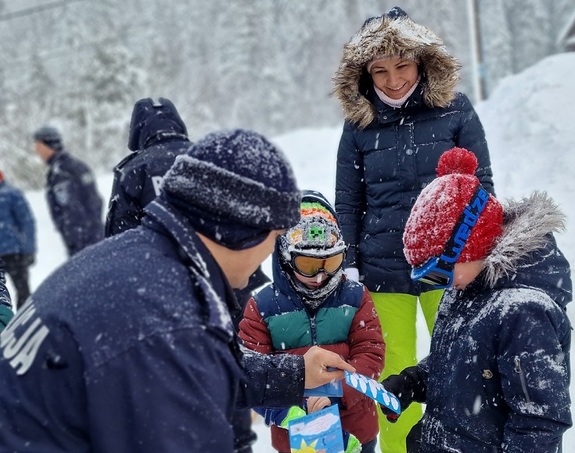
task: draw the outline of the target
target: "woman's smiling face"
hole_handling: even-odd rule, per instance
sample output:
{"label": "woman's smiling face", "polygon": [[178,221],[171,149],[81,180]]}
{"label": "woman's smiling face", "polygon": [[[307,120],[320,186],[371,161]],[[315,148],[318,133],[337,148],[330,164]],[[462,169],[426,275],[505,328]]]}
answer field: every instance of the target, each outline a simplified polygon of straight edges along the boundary
{"label": "woman's smiling face", "polygon": [[390,98],[395,100],[400,99],[405,96],[416,82],[418,78],[418,66],[416,62],[412,60],[406,60],[399,57],[390,57],[390,58],[378,60],[370,67],[370,74],[376,87],[383,92]]}

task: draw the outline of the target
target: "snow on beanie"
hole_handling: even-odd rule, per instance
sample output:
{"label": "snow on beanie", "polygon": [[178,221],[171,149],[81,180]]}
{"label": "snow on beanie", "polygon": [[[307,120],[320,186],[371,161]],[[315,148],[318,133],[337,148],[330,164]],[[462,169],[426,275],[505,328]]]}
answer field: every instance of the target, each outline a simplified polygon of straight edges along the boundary
{"label": "snow on beanie", "polygon": [[298,223],[279,238],[278,245],[280,256],[280,263],[290,284],[301,297],[304,304],[313,310],[317,309],[325,300],[338,287],[343,275],[343,269],[325,279],[323,286],[315,288],[308,288],[295,278],[292,270],[287,271],[291,266],[291,253],[296,252],[303,255],[321,258],[332,256],[347,249],[341,233],[335,211],[328,201],[319,191],[305,190],[302,195],[300,208],[301,216]]}
{"label": "snow on beanie", "polygon": [[300,207],[301,216],[298,223],[284,234],[281,239],[282,251],[288,262],[291,258],[290,253],[297,252],[309,256],[323,257],[333,255],[341,251],[345,250],[346,246],[341,234],[335,211],[324,196],[317,191],[305,190],[303,194]]}
{"label": "snow on beanie", "polygon": [[61,151],[63,148],[63,144],[62,137],[60,133],[56,128],[49,126],[42,126],[33,133],[33,139],[36,141],[42,142],[55,151]]}
{"label": "snow on beanie", "polygon": [[[436,171],[438,177],[422,190],[414,205],[407,221],[403,237],[404,253],[408,262],[413,266],[421,265],[430,258],[441,255],[455,225],[461,214],[470,201],[480,182],[475,174],[478,164],[476,156],[466,149],[455,147],[443,153],[439,160]],[[501,235],[503,228],[503,206],[493,195],[489,195],[487,203],[474,226],[457,262],[469,262],[485,258],[491,250],[497,237]]]}
{"label": "snow on beanie", "polygon": [[211,133],[190,147],[185,154],[178,156],[163,180],[163,191],[162,198],[182,212],[197,231],[218,243],[235,250],[250,248],[264,241],[271,230],[286,229],[296,224],[300,216],[299,205],[301,196],[291,166],[282,152],[261,135],[250,130],[236,129]]}

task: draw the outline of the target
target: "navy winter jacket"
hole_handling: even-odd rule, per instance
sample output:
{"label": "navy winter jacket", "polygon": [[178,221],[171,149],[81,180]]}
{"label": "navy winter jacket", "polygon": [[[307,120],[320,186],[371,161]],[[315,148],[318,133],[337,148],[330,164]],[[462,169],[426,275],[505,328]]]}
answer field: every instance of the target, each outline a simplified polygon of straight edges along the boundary
{"label": "navy winter jacket", "polygon": [[430,355],[419,367],[427,384],[426,409],[423,425],[421,453],[454,452],[556,453],[561,444],[562,435],[572,424],[569,395],[571,326],[565,310],[572,297],[572,286],[569,264],[556,245],[552,232],[560,229],[564,219],[545,196],[535,194],[529,199],[505,207],[505,231],[486,261],[483,273],[463,291],[446,290],[440,305],[432,338]]}
{"label": "navy winter jacket", "polygon": [[108,209],[105,228],[105,233],[107,237],[124,231],[139,225],[144,212],[143,208],[159,195],[163,176],[169,170],[177,155],[184,153],[190,146],[186,127],[172,102],[163,98],[156,101],[146,97],[135,104],[132,114],[128,147],[133,152],[121,161],[114,169],[114,179]]}
{"label": "navy winter jacket", "polygon": [[402,237],[405,224],[420,191],[436,177],[436,166],[441,154],[456,145],[473,151],[478,159],[479,165],[476,174],[486,190],[493,193],[493,187],[490,160],[482,126],[468,99],[460,93],[448,108],[430,109],[424,106],[420,96],[414,95],[413,104],[403,109],[394,109],[385,105],[378,99],[373,101],[379,108],[379,121],[363,130],[346,121],[338,151],[335,207],[340,218],[344,239],[351,245],[348,251],[347,266],[358,267],[366,286],[373,292],[396,292],[416,295],[431,288],[411,281],[410,276],[411,267],[404,258]]}
{"label": "navy winter jacket", "polygon": [[47,175],[47,201],[52,218],[63,239],[69,255],[73,255],[89,245],[96,243],[104,237],[104,227],[102,219],[102,200],[98,191],[93,173],[86,164],[64,151],[57,151],[48,162],[49,168]]}
{"label": "navy winter jacket", "polygon": [[105,240],[73,257],[44,281],[0,337],[2,349],[0,399],[0,450],[7,451],[54,453],[75,452],[108,453],[179,453],[187,451],[232,453],[234,441],[230,418],[237,401],[252,405],[292,405],[302,399],[304,382],[303,358],[297,356],[275,357],[248,352],[242,357],[228,311],[236,302],[221,270],[183,217],[157,201],[153,201],[141,226]]}
{"label": "navy winter jacket", "polygon": [[[412,282],[410,278],[411,268],[404,257],[402,237],[405,225],[415,201],[421,190],[436,177],[436,167],[441,153],[455,146],[462,147],[474,152],[478,160],[477,176],[487,192],[494,193],[489,153],[482,125],[468,98],[455,90],[458,78],[459,64],[445,49],[440,39],[429,30],[413,22],[397,7],[388,14],[369,19],[345,47],[340,66],[334,77],[334,94],[339,99],[346,118],[338,150],[337,163],[335,205],[344,238],[349,245],[346,266],[358,268],[362,280],[371,292],[400,293],[416,295],[432,287]],[[401,55],[405,58],[417,60],[421,78],[415,91],[399,109],[382,102],[375,92],[372,79],[365,69],[366,64],[373,58],[381,55]]]}
{"label": "navy winter jacket", "polygon": [[34,255],[36,252],[36,234],[35,221],[30,207],[23,192],[8,184],[4,181],[0,181],[0,256],[15,254],[26,255]]}

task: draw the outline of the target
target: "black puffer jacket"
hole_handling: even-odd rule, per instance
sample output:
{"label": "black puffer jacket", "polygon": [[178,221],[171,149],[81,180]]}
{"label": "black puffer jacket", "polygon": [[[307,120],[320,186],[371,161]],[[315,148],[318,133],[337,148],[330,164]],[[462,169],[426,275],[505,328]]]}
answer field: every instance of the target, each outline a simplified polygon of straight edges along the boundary
{"label": "black puffer jacket", "polygon": [[114,179],[105,228],[107,237],[124,231],[139,225],[143,214],[143,208],[160,193],[161,182],[164,175],[174,162],[176,156],[186,151],[190,145],[187,135],[187,129],[176,108],[170,100],[163,98],[156,100],[145,98],[136,102],[132,114],[128,147],[133,152],[121,161],[114,169]]}
{"label": "black puffer jacket", "polygon": [[[388,14],[368,20],[345,47],[340,66],[334,77],[334,95],[340,100],[346,119],[338,151],[335,207],[340,219],[344,238],[349,245],[347,266],[359,268],[364,283],[373,292],[397,292],[416,295],[432,287],[411,282],[410,267],[403,255],[402,236],[405,224],[419,192],[436,177],[436,167],[440,154],[455,146],[466,148],[475,153],[479,164],[476,174],[487,191],[494,193],[489,153],[482,125],[468,98],[454,89],[458,79],[459,64],[447,52],[440,39],[424,27],[414,23],[402,10],[396,8]],[[421,80],[416,90],[401,108],[393,108],[381,101],[374,92],[371,78],[364,66],[374,57],[381,54],[411,57],[419,61]]]}

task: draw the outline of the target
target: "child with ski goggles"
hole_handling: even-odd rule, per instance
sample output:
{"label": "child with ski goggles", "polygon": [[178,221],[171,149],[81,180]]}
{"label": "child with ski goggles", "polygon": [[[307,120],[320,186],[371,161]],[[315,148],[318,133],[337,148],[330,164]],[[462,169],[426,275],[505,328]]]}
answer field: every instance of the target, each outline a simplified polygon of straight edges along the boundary
{"label": "child with ski goggles", "polygon": [[[272,259],[273,283],[259,292],[249,301],[240,324],[240,336],[247,347],[262,353],[303,353],[313,345],[318,345],[340,353],[345,360],[352,361],[358,373],[377,378],[383,369],[385,346],[379,321],[369,291],[360,283],[348,280],[343,271],[346,248],[334,210],[322,194],[312,191],[303,191],[300,222],[278,238]],[[332,405],[338,405],[342,424],[345,452],[374,452],[378,430],[376,406],[373,401],[344,385],[343,397],[309,396],[300,405],[282,409],[261,407],[257,409],[271,429],[272,445],[279,452],[290,452],[287,428],[289,421]]]}

